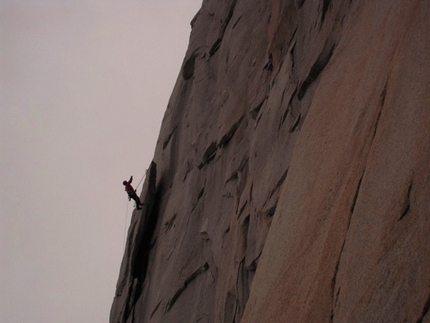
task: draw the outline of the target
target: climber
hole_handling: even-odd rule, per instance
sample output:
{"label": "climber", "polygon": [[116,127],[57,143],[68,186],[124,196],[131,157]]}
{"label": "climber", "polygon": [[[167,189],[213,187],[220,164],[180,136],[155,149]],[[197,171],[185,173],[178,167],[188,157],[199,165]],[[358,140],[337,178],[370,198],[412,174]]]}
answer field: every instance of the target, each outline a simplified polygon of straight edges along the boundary
{"label": "climber", "polygon": [[141,203],[139,198],[136,193],[135,189],[132,187],[131,183],[133,179],[133,176],[131,176],[129,181],[123,181],[123,185],[125,186],[125,190],[127,193],[129,198],[129,202],[132,198],[136,203],[136,207],[139,211],[141,208]]}

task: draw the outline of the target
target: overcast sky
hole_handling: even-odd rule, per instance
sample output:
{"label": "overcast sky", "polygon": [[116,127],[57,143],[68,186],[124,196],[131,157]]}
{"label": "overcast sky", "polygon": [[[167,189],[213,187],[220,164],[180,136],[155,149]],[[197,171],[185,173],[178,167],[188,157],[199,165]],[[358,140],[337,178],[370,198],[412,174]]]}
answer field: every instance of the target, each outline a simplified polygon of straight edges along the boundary
{"label": "overcast sky", "polygon": [[137,184],[152,160],[162,118],[179,71],[188,44],[191,20],[201,6],[202,0],[0,0],[0,253],[0,323],[104,323],[108,321],[124,247],[124,232],[134,206],[126,197],[122,181],[133,175]]}

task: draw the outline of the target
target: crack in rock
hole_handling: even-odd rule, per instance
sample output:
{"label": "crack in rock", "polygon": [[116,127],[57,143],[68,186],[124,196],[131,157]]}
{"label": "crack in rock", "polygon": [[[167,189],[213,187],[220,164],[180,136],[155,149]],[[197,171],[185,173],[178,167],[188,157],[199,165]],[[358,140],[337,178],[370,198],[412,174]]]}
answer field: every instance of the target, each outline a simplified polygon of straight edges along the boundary
{"label": "crack in rock", "polygon": [[198,169],[204,168],[202,167],[207,164],[215,158],[216,152],[218,148],[217,142],[213,141],[206,150],[204,154],[203,155],[202,162],[198,165]]}
{"label": "crack in rock", "polygon": [[164,141],[163,144],[163,150],[167,147],[172,138],[178,127],[178,125],[176,125],[173,130]]}
{"label": "crack in rock", "polygon": [[430,307],[430,294],[429,294],[428,298],[425,304],[424,305],[422,313],[420,317],[417,321],[416,323],[422,323],[424,319],[427,315],[429,311]]}
{"label": "crack in rock", "polygon": [[243,115],[237,122],[233,124],[233,125],[223,136],[220,141],[218,145],[220,147],[224,147],[228,144],[235,133],[237,129],[238,129],[244,118]]}
{"label": "crack in rock", "polygon": [[182,72],[182,76],[184,80],[188,80],[194,75],[195,65],[196,53],[193,53],[186,61],[184,64]]}
{"label": "crack in rock", "polygon": [[226,29],[232,18],[235,6],[236,6],[237,0],[234,0],[231,5],[228,12],[227,16],[225,20],[222,24],[220,32],[221,36],[217,38],[211,47],[209,51],[209,57],[213,56],[218,50],[220,48],[225,32]]}
{"label": "crack in rock", "polygon": [[309,73],[307,77],[300,87],[297,97],[300,101],[304,96],[306,92],[309,87],[318,77],[322,71],[326,66],[330,60],[333,54],[336,43],[332,44],[330,48],[327,48],[329,44],[328,41],[317,59],[314,64],[311,68]]}
{"label": "crack in rock", "polygon": [[335,293],[336,286],[337,276],[342,255],[345,245],[346,241],[346,237],[350,226],[351,221],[355,208],[357,202],[363,179],[364,175],[364,171],[360,178],[351,204],[350,211],[347,224],[345,238],[343,242],[335,268],[331,282],[331,296],[333,305],[332,306],[329,323],[334,321],[334,309],[336,306],[339,293],[340,289]]}
{"label": "crack in rock", "polygon": [[165,309],[165,313],[167,313],[173,306],[176,302],[177,300],[186,289],[190,283],[203,273],[207,271],[209,269],[209,265],[206,261],[206,263],[195,271],[186,279],[182,285],[176,292],[174,295],[167,304]]}
{"label": "crack in rock", "polygon": [[330,3],[331,5],[331,0],[323,0],[323,4],[322,13],[321,21],[324,22],[326,14],[329,8]]}
{"label": "crack in rock", "polygon": [[406,194],[405,200],[403,204],[401,214],[398,220],[399,221],[400,221],[409,213],[410,209],[410,199],[413,182],[411,181],[408,187]]}

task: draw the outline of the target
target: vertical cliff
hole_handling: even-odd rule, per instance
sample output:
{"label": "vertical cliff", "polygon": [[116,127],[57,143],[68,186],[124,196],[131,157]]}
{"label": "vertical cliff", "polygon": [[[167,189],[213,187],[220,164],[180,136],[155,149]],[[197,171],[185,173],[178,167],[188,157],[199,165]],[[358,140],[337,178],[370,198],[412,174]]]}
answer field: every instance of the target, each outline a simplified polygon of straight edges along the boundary
{"label": "vertical cliff", "polygon": [[149,168],[141,197],[146,204],[141,211],[134,211],[111,315],[111,323],[164,322],[284,322],[430,322],[430,91],[430,7],[425,0],[371,1],[317,0],[205,0],[193,21],[189,47],[163,120],[153,162]]}

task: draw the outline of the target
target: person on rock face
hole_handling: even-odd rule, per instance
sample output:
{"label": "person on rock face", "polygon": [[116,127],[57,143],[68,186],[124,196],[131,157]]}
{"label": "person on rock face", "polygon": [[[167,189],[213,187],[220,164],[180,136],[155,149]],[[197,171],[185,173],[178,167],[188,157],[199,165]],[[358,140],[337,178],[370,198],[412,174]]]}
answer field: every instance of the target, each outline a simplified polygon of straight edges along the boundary
{"label": "person on rock face", "polygon": [[125,186],[125,191],[126,191],[128,195],[129,201],[132,199],[136,202],[136,207],[139,211],[141,208],[141,204],[140,200],[131,184],[132,180],[133,180],[133,176],[131,176],[129,181],[123,181],[123,185]]}

